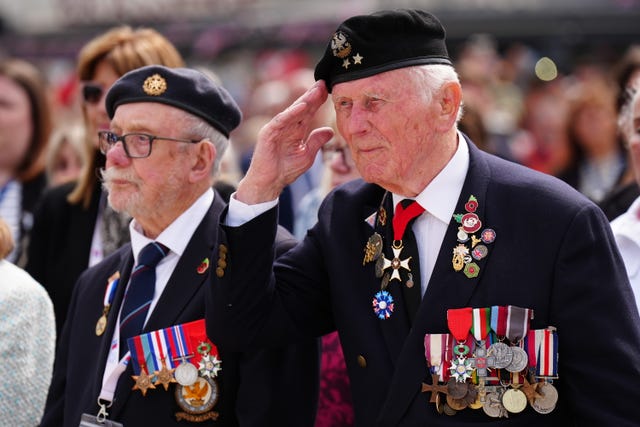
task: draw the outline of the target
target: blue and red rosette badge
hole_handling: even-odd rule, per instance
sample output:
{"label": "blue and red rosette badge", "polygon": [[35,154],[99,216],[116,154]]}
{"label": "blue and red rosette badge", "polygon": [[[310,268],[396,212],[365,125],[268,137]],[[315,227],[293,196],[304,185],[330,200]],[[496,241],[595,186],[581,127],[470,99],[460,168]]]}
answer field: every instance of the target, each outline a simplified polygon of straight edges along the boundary
{"label": "blue and red rosette badge", "polygon": [[389,319],[394,309],[394,301],[392,295],[388,291],[382,290],[374,295],[372,302],[374,312],[379,319]]}

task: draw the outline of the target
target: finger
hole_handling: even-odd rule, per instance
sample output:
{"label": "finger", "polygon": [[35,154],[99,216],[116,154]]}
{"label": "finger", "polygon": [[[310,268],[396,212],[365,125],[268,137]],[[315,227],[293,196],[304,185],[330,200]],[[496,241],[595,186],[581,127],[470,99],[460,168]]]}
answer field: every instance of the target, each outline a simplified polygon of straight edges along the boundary
{"label": "finger", "polygon": [[328,127],[321,127],[323,128],[314,129],[310,134],[306,141],[307,149],[315,156],[320,148],[330,140],[334,137],[334,132],[332,128]]}

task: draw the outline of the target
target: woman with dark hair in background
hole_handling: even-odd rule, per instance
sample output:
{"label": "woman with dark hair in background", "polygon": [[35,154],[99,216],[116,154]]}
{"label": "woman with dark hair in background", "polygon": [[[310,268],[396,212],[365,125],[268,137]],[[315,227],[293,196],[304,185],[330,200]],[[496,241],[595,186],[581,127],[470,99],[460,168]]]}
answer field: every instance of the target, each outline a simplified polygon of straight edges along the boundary
{"label": "woman with dark hair in background", "polygon": [[88,42],[81,50],[78,56],[77,73],[82,86],[82,105],[88,145],[90,152],[87,162],[77,181],[56,187],[46,193],[36,213],[32,243],[29,249],[29,260],[26,270],[47,289],[54,303],[58,333],[62,330],[73,287],[81,272],[90,266],[94,265],[129,239],[128,226],[129,218],[116,213],[108,207],[98,176],[98,170],[104,167],[105,159],[98,149],[98,131],[109,130],[110,121],[105,110],[104,99],[107,91],[118,78],[129,71],[146,65],[157,64],[173,67],[184,67],[184,60],[170,41],[153,29],[133,29],[125,25],[111,29]]}
{"label": "woman with dark hair in background", "polygon": [[0,218],[5,220],[12,232],[15,247],[7,257],[9,261],[24,265],[27,242],[33,223],[33,210],[46,185],[46,175],[44,169],[44,153],[51,130],[51,108],[48,101],[46,80],[36,67],[26,61],[17,59],[0,59]]}

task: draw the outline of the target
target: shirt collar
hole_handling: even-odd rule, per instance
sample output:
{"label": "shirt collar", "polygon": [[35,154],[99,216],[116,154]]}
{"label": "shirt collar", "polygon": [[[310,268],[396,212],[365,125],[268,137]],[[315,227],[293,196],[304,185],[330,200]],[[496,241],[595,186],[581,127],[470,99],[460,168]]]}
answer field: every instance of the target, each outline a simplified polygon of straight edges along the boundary
{"label": "shirt collar", "polygon": [[[424,207],[426,211],[448,225],[452,217],[464,183],[468,171],[469,163],[469,151],[467,143],[464,137],[458,131],[458,145],[456,151],[453,156],[447,164],[442,170],[415,199]],[[399,195],[393,194],[393,198],[394,206],[405,197]]]}
{"label": "shirt collar", "polygon": [[[160,234],[155,240],[169,248],[174,253],[181,257],[195,230],[198,226],[206,214],[214,199],[214,192],[210,187],[186,210],[165,229]],[[153,241],[144,235],[140,226],[134,218],[130,224],[131,243],[136,264],[138,255],[144,246]]]}

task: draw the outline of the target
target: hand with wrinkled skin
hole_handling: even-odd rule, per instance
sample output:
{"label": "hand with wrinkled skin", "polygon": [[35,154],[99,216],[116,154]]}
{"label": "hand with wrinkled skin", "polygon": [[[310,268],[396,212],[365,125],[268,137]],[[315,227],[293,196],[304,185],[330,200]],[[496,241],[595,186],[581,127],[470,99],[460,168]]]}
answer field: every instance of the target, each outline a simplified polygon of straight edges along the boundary
{"label": "hand with wrinkled skin", "polygon": [[318,81],[312,86],[289,107],[277,115],[260,130],[250,166],[245,176],[239,183],[235,197],[239,201],[250,205],[274,200],[278,198],[284,187],[291,183],[311,167],[319,149],[333,137],[333,130],[328,127],[311,129],[312,118],[327,99],[328,93],[324,81]]}

